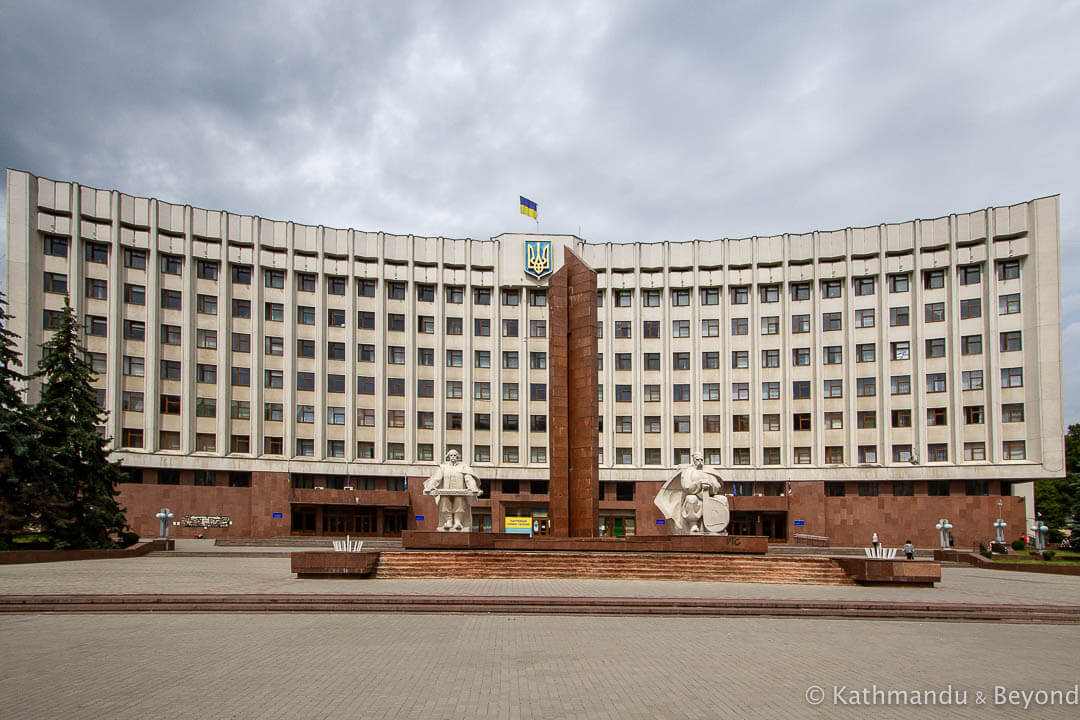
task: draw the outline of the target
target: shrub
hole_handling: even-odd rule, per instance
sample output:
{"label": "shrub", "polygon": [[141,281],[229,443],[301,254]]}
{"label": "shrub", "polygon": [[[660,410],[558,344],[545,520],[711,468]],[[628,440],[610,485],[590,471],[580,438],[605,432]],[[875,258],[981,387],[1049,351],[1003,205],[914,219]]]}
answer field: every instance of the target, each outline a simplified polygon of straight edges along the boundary
{"label": "shrub", "polygon": [[1054,550],[1044,550],[1042,554],[1042,558],[1046,561],[1051,561],[1055,557],[1056,553]]}
{"label": "shrub", "polygon": [[1065,537],[1064,533],[1057,529],[1050,529],[1047,534],[1047,542],[1050,544],[1059,544],[1063,541]]}
{"label": "shrub", "polygon": [[122,548],[126,548],[138,542],[140,538],[138,534],[133,532],[128,531],[121,534],[119,543]]}
{"label": "shrub", "polygon": [[984,557],[990,559],[992,559],[993,553],[989,550],[982,550],[980,554]]}
{"label": "shrub", "polygon": [[1026,546],[1023,540],[1017,539],[1012,541],[1011,545],[1014,550],[1019,551],[1024,550]]}

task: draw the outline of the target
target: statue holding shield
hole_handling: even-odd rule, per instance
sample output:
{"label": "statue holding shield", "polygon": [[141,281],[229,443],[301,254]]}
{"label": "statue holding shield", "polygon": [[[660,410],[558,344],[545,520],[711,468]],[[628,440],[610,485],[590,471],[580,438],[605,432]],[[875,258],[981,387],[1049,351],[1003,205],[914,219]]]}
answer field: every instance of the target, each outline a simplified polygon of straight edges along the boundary
{"label": "statue holding shield", "polygon": [[471,507],[475,500],[481,493],[477,476],[470,466],[460,463],[460,455],[457,450],[450,450],[446,456],[446,460],[424,484],[423,494],[432,496],[436,499],[439,515],[438,531],[470,532],[472,523]]}
{"label": "statue holding shield", "polygon": [[722,478],[717,470],[705,467],[702,453],[693,453],[691,465],[682,469],[663,484],[653,501],[671,524],[673,534],[725,534],[730,517],[727,498],[722,494]]}

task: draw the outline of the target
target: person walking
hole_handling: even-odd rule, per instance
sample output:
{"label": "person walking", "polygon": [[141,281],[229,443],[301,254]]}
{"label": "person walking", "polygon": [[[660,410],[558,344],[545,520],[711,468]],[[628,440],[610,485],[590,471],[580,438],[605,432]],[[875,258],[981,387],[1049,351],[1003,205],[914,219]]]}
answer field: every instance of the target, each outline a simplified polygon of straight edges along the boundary
{"label": "person walking", "polygon": [[908,561],[909,560],[913,560],[914,556],[915,548],[911,540],[909,538],[903,547],[903,551]]}
{"label": "person walking", "polygon": [[880,545],[880,543],[878,535],[875,531],[872,536],[872,546],[876,552]]}

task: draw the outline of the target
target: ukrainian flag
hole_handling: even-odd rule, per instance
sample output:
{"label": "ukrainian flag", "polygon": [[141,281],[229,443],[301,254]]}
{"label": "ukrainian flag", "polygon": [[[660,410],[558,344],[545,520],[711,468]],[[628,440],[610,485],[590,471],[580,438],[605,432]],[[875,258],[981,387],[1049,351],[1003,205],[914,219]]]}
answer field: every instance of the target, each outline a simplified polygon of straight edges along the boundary
{"label": "ukrainian flag", "polygon": [[536,219],[537,217],[537,204],[534,202],[520,195],[520,213]]}

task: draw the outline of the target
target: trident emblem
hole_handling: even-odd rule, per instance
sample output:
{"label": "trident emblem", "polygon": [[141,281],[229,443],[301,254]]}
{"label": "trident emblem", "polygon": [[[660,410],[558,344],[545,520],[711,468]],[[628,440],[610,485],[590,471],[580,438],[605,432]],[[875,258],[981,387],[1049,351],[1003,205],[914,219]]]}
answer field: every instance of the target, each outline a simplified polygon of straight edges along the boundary
{"label": "trident emblem", "polygon": [[525,269],[528,274],[538,279],[543,277],[551,272],[551,241],[529,240],[525,242],[526,258]]}

